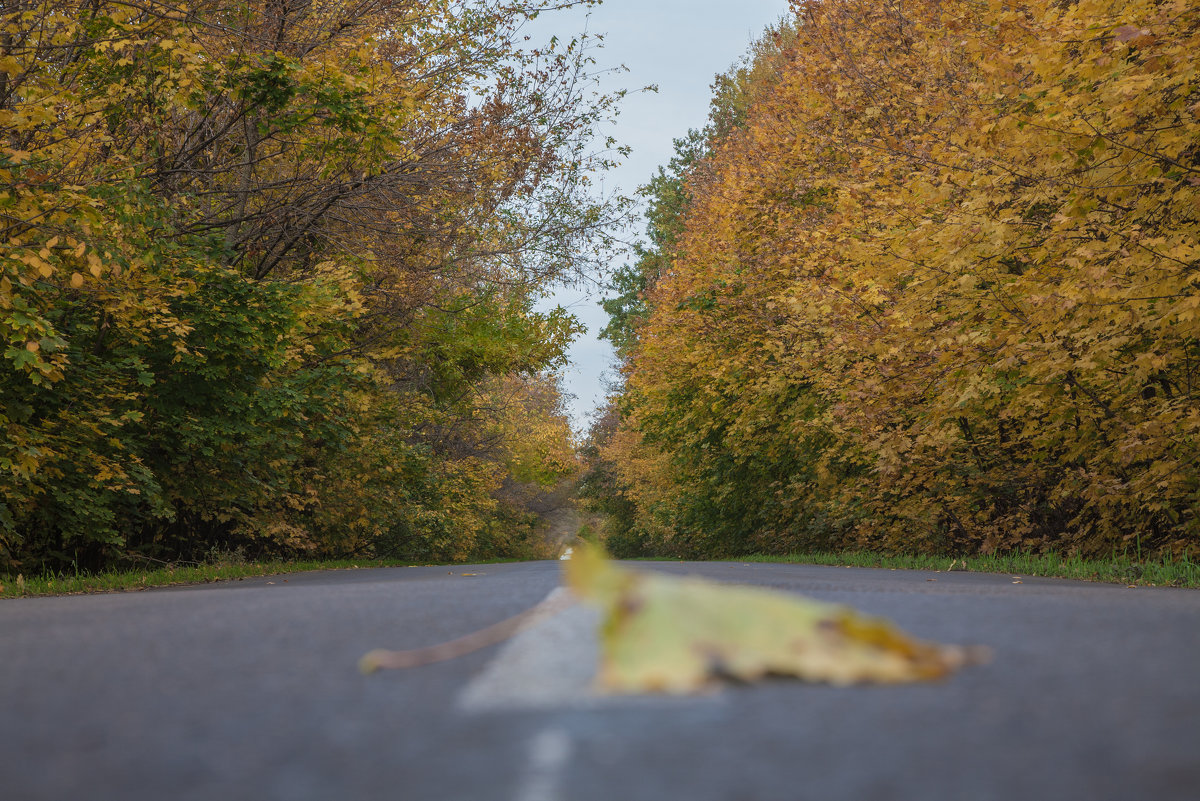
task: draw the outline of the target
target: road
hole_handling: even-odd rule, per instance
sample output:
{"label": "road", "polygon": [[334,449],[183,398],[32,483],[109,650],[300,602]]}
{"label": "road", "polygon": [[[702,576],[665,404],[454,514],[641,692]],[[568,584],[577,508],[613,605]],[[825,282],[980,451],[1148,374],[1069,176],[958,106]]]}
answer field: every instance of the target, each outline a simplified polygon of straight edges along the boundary
{"label": "road", "polygon": [[591,612],[575,607],[505,643],[447,663],[362,677],[355,662],[372,647],[415,648],[455,638],[533,606],[559,585],[557,562],[464,567],[425,567],[310,573],[141,593],[0,601],[0,797],[7,801],[273,800],[684,801],[975,801],[1200,799],[1200,591],[1119,587],[1025,577],[729,563],[657,563],[637,567],[780,588],[886,615],[921,638],[991,647],[994,659],[939,684],[839,689],[779,680],[699,698],[600,698],[585,689],[595,661]]}

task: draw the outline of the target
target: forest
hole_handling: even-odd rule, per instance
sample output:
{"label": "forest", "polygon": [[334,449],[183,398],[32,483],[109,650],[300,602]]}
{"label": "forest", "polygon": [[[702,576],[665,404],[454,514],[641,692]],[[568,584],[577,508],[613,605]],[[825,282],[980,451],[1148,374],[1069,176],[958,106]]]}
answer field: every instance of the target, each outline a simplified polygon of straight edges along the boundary
{"label": "forest", "polygon": [[581,491],[591,509],[607,515],[606,540],[616,554],[705,557],[847,549],[952,555],[1017,552],[1186,558],[1200,546],[1200,90],[1200,7],[1188,0],[827,0],[794,3],[792,12],[714,83],[708,125],[677,140],[675,156],[646,186],[647,234],[633,261],[614,274],[606,334],[620,353],[623,383],[588,434]]}
{"label": "forest", "polygon": [[582,443],[570,431],[559,373],[580,323],[543,301],[554,285],[606,272],[634,203],[596,187],[626,149],[604,136],[623,95],[597,89],[591,36],[534,41],[524,31],[538,15],[595,0],[21,0],[0,11],[0,573],[77,570],[219,558],[377,557],[429,561],[546,556],[538,516],[576,491],[614,554],[699,558],[844,549],[949,555],[1020,552],[1189,558],[1200,544],[1200,11],[1190,0],[800,0],[714,83],[708,124],[675,140],[675,156],[643,187],[647,235],[611,279],[606,336],[619,353],[621,379]]}
{"label": "forest", "polygon": [[619,97],[596,92],[587,37],[529,43],[521,30],[537,14],[576,4],[548,0],[21,0],[0,10],[0,391],[0,572],[95,569],[238,553],[253,558],[372,555],[419,561],[537,555],[537,513],[578,469],[556,372],[580,325],[562,309],[538,310],[548,286],[597,269],[627,202],[595,193],[589,176],[606,169],[620,149],[595,147],[595,127],[611,116]]}

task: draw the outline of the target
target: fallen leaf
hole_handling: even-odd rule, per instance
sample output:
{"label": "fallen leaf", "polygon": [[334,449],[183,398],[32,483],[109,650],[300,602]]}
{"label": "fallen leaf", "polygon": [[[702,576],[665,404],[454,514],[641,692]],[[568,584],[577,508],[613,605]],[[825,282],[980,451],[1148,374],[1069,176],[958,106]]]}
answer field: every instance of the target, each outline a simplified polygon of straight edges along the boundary
{"label": "fallen leaf", "polygon": [[680,694],[706,690],[722,677],[751,682],[770,674],[841,685],[866,682],[895,683],[942,678],[963,665],[985,660],[984,649],[940,645],[914,640],[884,620],[867,617],[849,608],[764,589],[630,571],[614,564],[596,547],[580,548],[565,566],[568,584],[582,599],[600,607],[604,615],[600,631],[601,662],[598,677],[599,689],[612,692],[663,692]]}

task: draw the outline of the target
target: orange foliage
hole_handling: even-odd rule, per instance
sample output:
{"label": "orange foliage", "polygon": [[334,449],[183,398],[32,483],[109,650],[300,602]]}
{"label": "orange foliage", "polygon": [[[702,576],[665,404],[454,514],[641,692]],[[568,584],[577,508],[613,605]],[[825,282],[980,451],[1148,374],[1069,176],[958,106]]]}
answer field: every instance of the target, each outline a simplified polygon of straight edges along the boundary
{"label": "orange foliage", "polygon": [[[648,300],[653,309],[628,362],[625,431],[615,441],[670,458],[674,495],[688,500],[672,514],[673,533],[722,551],[835,544],[921,550],[1059,549],[1100,554],[1143,547],[1178,553],[1200,540],[1198,448],[1200,441],[1200,196],[1200,97],[1194,53],[1200,50],[1200,9],[1184,0],[1105,2],[883,2],[795,3],[797,33],[775,87],[755,100],[742,127],[721,138],[690,176],[685,230]],[[663,482],[644,457],[624,460],[623,479],[636,496]],[[730,488],[752,495],[750,516],[729,498],[711,501]]]}

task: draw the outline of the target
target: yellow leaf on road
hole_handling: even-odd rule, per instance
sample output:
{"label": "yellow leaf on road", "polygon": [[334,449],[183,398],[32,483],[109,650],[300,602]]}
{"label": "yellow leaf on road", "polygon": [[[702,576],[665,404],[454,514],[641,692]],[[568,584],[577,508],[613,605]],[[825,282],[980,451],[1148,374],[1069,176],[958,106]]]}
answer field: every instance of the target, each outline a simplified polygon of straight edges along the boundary
{"label": "yellow leaf on road", "polygon": [[680,694],[705,690],[721,677],[750,682],[768,675],[793,676],[804,680],[844,685],[856,683],[895,683],[938,679],[967,664],[985,660],[983,649],[942,645],[915,640],[883,620],[867,617],[849,608],[764,589],[721,584],[695,578],[680,578],[627,570],[612,563],[596,547],[581,547],[564,566],[568,584],[581,598],[603,609],[604,617],[600,631],[601,664],[598,676],[599,688],[614,692],[663,692]]}

